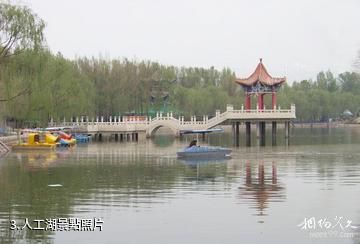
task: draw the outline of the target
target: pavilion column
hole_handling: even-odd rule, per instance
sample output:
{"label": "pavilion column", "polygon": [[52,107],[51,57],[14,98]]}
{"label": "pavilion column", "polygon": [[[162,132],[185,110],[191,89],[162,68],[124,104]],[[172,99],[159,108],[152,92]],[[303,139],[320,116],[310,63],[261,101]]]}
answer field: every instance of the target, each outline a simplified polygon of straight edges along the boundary
{"label": "pavilion column", "polygon": [[236,145],[236,133],[235,129],[236,125],[236,122],[232,122],[232,129],[233,141],[233,145]]}
{"label": "pavilion column", "polygon": [[239,128],[240,122],[235,122],[235,146],[239,146]]}
{"label": "pavilion column", "polygon": [[290,123],[291,122],[287,121],[285,123],[285,138],[289,138],[290,130]]}
{"label": "pavilion column", "polygon": [[250,147],[251,145],[251,123],[252,122],[249,121],[245,122],[246,128],[245,136],[246,138],[246,146]]}
{"label": "pavilion column", "polygon": [[262,111],[264,106],[263,99],[264,94],[258,94],[258,107],[260,111]]}
{"label": "pavilion column", "polygon": [[258,123],[260,134],[259,143],[260,141],[260,146],[265,146],[265,137],[266,129],[266,125],[265,121],[260,122]]}
{"label": "pavilion column", "polygon": [[251,95],[247,93],[246,92],[245,101],[245,108],[246,110],[250,110],[251,108]]}
{"label": "pavilion column", "polygon": [[275,146],[276,144],[277,128],[277,123],[276,121],[272,121],[272,145]]}
{"label": "pavilion column", "polygon": [[286,146],[289,146],[289,142],[290,130],[290,121],[286,121],[285,124],[285,142]]}
{"label": "pavilion column", "polygon": [[272,92],[272,109],[275,109],[276,107],[277,100],[276,93],[277,92]]}

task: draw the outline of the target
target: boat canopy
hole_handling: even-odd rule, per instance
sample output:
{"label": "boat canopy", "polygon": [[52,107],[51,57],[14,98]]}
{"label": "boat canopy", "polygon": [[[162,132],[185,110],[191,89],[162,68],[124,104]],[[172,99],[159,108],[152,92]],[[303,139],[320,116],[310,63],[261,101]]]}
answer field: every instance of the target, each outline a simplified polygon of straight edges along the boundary
{"label": "boat canopy", "polygon": [[44,129],[46,130],[44,131],[55,131],[70,130],[75,128],[73,127],[48,127]]}

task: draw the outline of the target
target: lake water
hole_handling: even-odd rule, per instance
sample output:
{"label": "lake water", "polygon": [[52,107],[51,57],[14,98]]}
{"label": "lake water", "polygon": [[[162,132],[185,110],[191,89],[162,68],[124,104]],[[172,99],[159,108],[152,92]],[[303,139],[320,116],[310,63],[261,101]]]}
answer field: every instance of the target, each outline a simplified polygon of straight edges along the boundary
{"label": "lake water", "polygon": [[[151,140],[135,143],[104,142],[78,146],[72,149],[49,152],[31,152],[11,153],[0,160],[0,243],[145,243],[150,244],[197,243],[215,244],[222,243],[360,243],[360,128],[302,129],[293,129],[289,146],[285,145],[282,134],[278,134],[278,146],[254,147],[246,148],[242,137],[239,149],[233,147],[232,159],[221,161],[181,161],[176,158],[176,151],[186,145],[189,139],[180,141],[168,136],[158,136]],[[232,146],[232,140],[229,134],[212,136],[203,144]],[[70,228],[77,221],[96,224],[95,231],[60,230],[62,223]],[[55,220],[58,231],[40,229]],[[15,220],[19,230],[10,230]],[[267,135],[267,144],[271,144],[271,136]],[[32,229],[24,225],[27,218]],[[257,144],[254,137],[252,143]]]}

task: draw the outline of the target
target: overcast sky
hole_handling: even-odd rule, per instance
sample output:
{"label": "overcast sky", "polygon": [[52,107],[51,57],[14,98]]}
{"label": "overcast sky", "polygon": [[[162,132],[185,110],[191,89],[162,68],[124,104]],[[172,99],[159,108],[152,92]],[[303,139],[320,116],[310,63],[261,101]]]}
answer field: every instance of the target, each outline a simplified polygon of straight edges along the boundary
{"label": "overcast sky", "polygon": [[103,56],[109,58],[135,58],[139,60],[147,59],[170,65],[183,66],[198,66],[207,68],[211,66],[218,68],[228,67],[235,70],[237,77],[246,77],[253,71],[261,56],[272,76],[287,76],[289,81],[314,78],[319,71],[329,69],[335,73],[352,70],[352,65],[360,48],[360,0],[194,0],[104,0],[100,1],[90,0],[64,0],[60,1],[38,0],[24,0],[20,2],[29,6],[48,24],[45,32],[48,45],[53,52],[60,52],[68,58],[83,56]]}

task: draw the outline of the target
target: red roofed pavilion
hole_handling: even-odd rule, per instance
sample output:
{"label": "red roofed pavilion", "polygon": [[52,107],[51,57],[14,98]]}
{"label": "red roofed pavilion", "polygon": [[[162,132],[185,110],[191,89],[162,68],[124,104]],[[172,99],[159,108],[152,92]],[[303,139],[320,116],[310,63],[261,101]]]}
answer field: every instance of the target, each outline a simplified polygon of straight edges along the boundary
{"label": "red roofed pavilion", "polygon": [[264,94],[272,94],[272,108],[276,108],[276,93],[280,87],[282,83],[286,82],[286,77],[279,78],[275,78],[270,75],[267,71],[265,67],[262,62],[261,58],[260,61],[255,70],[248,78],[240,78],[236,79],[236,83],[240,84],[243,88],[245,92],[246,96],[245,103],[245,109],[250,111],[251,107],[251,95],[255,95],[258,96],[258,109],[263,111],[264,107]]}

